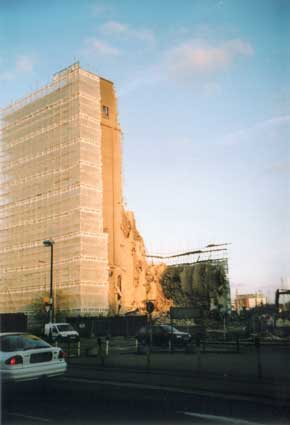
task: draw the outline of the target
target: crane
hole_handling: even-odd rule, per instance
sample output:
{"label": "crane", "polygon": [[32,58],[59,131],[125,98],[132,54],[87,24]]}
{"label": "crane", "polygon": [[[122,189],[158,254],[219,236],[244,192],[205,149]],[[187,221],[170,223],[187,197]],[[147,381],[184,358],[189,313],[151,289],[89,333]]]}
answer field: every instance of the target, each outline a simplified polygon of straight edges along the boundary
{"label": "crane", "polygon": [[290,295],[290,289],[277,289],[275,293],[275,300],[276,312],[279,313],[279,301],[280,295],[286,295],[286,294]]}

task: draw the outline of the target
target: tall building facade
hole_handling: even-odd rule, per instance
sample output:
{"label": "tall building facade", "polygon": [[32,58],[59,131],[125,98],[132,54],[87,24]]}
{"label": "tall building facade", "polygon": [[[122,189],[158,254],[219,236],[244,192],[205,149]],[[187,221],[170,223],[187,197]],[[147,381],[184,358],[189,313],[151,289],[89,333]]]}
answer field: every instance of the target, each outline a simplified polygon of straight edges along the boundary
{"label": "tall building facade", "polygon": [[1,152],[0,257],[0,312],[28,311],[32,302],[41,294],[49,290],[50,250],[43,245],[44,239],[52,239],[54,243],[54,262],[53,275],[56,303],[65,303],[62,307],[74,314],[122,313],[144,303],[147,293],[139,279],[146,280],[146,265],[144,244],[136,228],[133,214],[123,210],[121,160],[121,134],[117,112],[117,106],[113,83],[80,68],[79,64],[75,64],[54,75],[51,83],[2,110]]}

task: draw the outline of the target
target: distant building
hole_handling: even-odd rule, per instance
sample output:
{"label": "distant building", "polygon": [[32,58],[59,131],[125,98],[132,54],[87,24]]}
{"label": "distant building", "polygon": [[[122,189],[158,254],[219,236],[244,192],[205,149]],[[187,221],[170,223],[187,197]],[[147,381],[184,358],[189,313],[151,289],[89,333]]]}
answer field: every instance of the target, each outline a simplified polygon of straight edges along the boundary
{"label": "distant building", "polygon": [[240,312],[238,311],[245,309],[249,309],[264,305],[267,303],[267,298],[260,292],[256,292],[258,293],[246,294],[237,294],[234,301],[234,304],[236,311]]}

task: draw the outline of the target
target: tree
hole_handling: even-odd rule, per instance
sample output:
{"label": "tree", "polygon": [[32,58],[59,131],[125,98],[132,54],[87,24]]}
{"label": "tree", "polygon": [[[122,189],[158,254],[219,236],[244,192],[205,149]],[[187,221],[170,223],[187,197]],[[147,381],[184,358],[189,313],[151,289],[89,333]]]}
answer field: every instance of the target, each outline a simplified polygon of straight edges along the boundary
{"label": "tree", "polygon": [[[30,313],[32,317],[31,323],[33,323],[33,327],[38,328],[43,328],[44,324],[48,322],[49,314],[45,308],[45,304],[49,297],[49,292],[44,292],[35,297],[34,299],[27,309]],[[57,297],[55,305],[55,318],[56,322],[61,322],[65,321],[68,314],[68,300],[63,291],[57,289]]]}

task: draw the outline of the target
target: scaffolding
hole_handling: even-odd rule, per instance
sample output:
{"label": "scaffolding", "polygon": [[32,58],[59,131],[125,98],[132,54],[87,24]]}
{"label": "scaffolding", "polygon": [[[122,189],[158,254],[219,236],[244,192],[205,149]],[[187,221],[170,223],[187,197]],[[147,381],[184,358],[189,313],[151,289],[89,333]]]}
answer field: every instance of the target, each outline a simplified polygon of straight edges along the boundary
{"label": "scaffolding", "polygon": [[[147,254],[147,258],[153,265],[166,264],[165,272],[161,279],[164,287],[164,283],[170,283],[172,293],[170,294],[174,300],[174,294],[179,293],[179,302],[188,302],[188,295],[194,291],[200,292],[207,287],[212,289],[208,291],[212,293],[212,302],[214,306],[221,305],[227,311],[231,311],[231,299],[228,266],[228,254],[227,247],[230,243],[224,243],[220,244],[211,244],[203,248],[180,253],[163,255]],[[222,270],[222,274],[214,273],[213,270]],[[223,284],[221,285],[219,276],[225,276],[222,279]],[[164,288],[165,293],[169,291]]]}
{"label": "scaffolding", "polygon": [[57,302],[57,292],[61,291],[70,300],[69,309],[73,315],[88,312],[99,313],[108,311],[108,234],[103,231],[103,190],[101,144],[101,120],[100,77],[83,70],[77,63],[55,74],[51,83],[1,110],[0,159],[0,304],[0,312],[28,311],[33,300],[49,289],[49,251],[42,246],[45,239],[54,239],[55,246],[54,278]]}
{"label": "scaffolding", "polygon": [[169,266],[190,265],[199,262],[222,262],[226,263],[226,271],[228,274],[228,257],[227,246],[231,244],[228,243],[224,243],[220,244],[210,244],[203,248],[199,249],[192,250],[180,253],[170,254],[147,254],[146,256],[149,261],[153,264],[159,264],[164,263]]}

